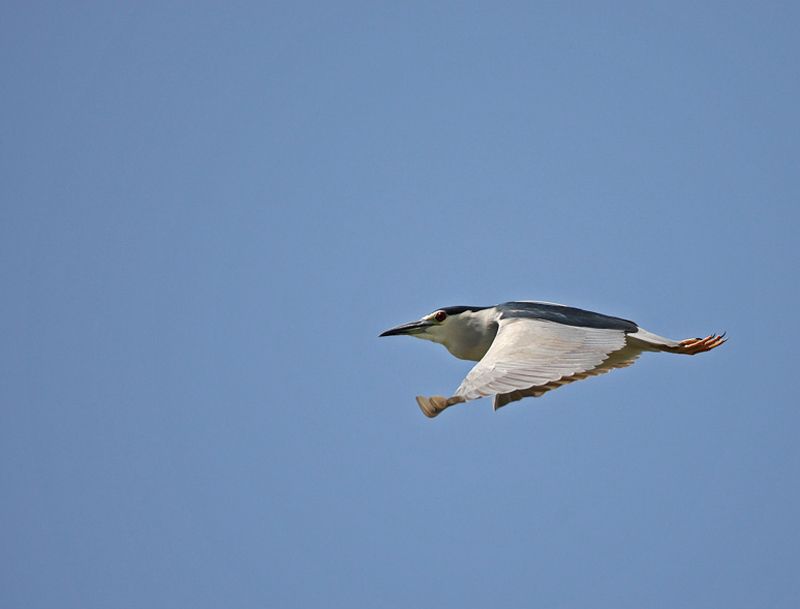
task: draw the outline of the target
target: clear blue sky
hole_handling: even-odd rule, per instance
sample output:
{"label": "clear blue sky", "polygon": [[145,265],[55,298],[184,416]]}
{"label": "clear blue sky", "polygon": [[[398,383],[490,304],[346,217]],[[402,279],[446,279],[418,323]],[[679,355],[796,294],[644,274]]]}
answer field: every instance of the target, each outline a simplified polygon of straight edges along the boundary
{"label": "clear blue sky", "polygon": [[[0,195],[0,606],[17,609],[218,608],[792,608],[800,606],[800,408],[797,397],[800,125],[800,13],[795,3],[377,3],[115,3],[6,2],[0,10]],[[635,366],[494,412],[488,399],[454,408],[432,422],[420,414],[413,396],[452,391],[470,367],[435,345],[403,338],[377,339],[378,332],[446,305],[495,303],[513,299],[552,300],[633,319],[651,331],[681,339],[727,329],[732,339],[723,349],[693,358],[649,354]]]}

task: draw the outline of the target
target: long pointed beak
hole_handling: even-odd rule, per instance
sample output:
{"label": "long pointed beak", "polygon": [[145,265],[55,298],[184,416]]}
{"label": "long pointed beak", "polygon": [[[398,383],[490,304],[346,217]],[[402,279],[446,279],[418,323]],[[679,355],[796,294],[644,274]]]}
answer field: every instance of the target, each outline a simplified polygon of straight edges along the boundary
{"label": "long pointed beak", "polygon": [[393,336],[398,335],[412,335],[421,333],[428,327],[433,325],[430,321],[421,320],[417,321],[411,322],[390,329],[380,334],[379,337]]}

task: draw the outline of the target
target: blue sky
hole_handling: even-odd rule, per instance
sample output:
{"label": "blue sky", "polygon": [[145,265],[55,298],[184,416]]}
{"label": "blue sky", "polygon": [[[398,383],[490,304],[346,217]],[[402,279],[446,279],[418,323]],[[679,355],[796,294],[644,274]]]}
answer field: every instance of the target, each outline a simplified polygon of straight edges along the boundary
{"label": "blue sky", "polygon": [[[1,11],[0,319],[0,606],[18,608],[614,607],[796,607],[800,604],[797,363],[798,161],[798,9],[790,3],[274,3],[9,3]],[[552,300],[633,319],[653,332],[681,339],[727,329],[732,340],[720,350],[690,359],[655,353],[626,369],[493,412],[488,399],[460,406],[431,421],[422,416],[412,398],[454,390],[470,367],[435,345],[403,338],[377,339],[379,331],[450,304],[491,304],[513,299]]]}

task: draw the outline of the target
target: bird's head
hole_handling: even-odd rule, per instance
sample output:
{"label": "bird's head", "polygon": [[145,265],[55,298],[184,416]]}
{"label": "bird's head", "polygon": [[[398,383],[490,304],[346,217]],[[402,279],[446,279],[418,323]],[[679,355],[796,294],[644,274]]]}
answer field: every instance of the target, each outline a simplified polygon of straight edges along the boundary
{"label": "bird's head", "polygon": [[497,327],[489,307],[461,306],[441,308],[417,320],[390,329],[380,334],[381,337],[403,335],[408,335],[442,344],[455,356],[464,359],[475,360],[480,359],[493,340]]}
{"label": "bird's head", "polygon": [[400,325],[383,332],[379,336],[381,337],[403,335],[407,335],[437,342],[436,337],[443,337],[447,334],[447,329],[452,322],[451,316],[446,309],[439,309],[417,320]]}

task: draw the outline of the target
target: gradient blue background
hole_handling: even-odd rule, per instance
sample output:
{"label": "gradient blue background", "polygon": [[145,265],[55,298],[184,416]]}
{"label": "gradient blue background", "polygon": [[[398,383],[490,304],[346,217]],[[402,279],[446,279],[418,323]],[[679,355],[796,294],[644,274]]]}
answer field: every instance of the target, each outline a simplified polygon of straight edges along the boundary
{"label": "gradient blue background", "polygon": [[[795,3],[420,3],[6,3],[0,15],[1,117],[0,204],[0,604],[4,609],[424,607],[793,608],[800,605],[800,457],[797,388],[800,132],[799,12]],[[449,304],[494,304],[511,299],[547,299],[634,319],[649,330],[679,339],[727,329],[732,340],[719,351],[693,358],[651,354],[632,367],[493,412],[488,400],[457,407],[432,422],[420,414],[413,397],[452,391],[470,367],[435,345],[405,338],[377,339],[378,332]]]}

